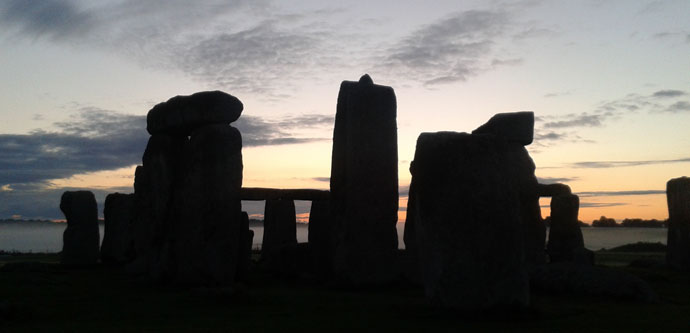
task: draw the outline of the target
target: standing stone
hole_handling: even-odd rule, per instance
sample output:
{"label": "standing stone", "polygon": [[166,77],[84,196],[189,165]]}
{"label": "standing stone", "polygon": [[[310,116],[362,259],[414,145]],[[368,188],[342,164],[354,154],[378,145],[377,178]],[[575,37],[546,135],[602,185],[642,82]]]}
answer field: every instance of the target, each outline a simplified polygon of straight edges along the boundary
{"label": "standing stone", "polygon": [[330,200],[313,200],[311,206],[308,227],[308,241],[310,250],[312,257],[312,266],[315,274],[320,278],[326,279],[330,277],[332,273],[333,241],[332,240],[332,228],[331,205]]}
{"label": "standing stone", "polygon": [[277,256],[285,247],[297,244],[296,231],[296,215],[294,201],[286,199],[273,199],[265,201],[264,222],[264,231],[262,245],[262,260],[269,262]]}
{"label": "standing stone", "polygon": [[236,278],[237,281],[248,281],[248,275],[251,263],[252,247],[254,232],[249,227],[249,220],[247,212],[241,212],[240,227],[240,242],[238,243],[240,253],[240,257],[238,263]]}
{"label": "standing stone", "polygon": [[331,177],[331,190],[335,253],[334,258],[334,271],[339,280],[356,285],[383,282],[395,277],[395,257],[398,245],[396,228],[398,205],[398,189],[396,103],[395,93],[391,87],[375,85],[368,75],[364,75],[358,82],[344,81],[341,85],[338,99],[333,141]]}
{"label": "standing stone", "polygon": [[686,177],[672,179],[667,182],[667,198],[669,214],[668,226],[667,251],[666,259],[668,264],[675,269],[685,271],[690,271],[690,178]]}
{"label": "standing stone", "polygon": [[104,234],[101,249],[101,260],[103,263],[122,264],[127,262],[132,259],[132,238],[130,234],[130,227],[134,212],[134,194],[128,194],[115,193],[107,195],[105,200],[104,209]]}
{"label": "standing stone", "polygon": [[68,265],[92,265],[97,263],[99,256],[99,234],[97,202],[93,193],[89,191],[65,191],[61,197],[60,208],[67,220],[67,227],[64,232],[63,237],[63,247],[61,255],[61,263]]}
{"label": "standing stone", "polygon": [[184,182],[175,193],[174,209],[175,221],[165,245],[170,247],[175,268],[174,282],[181,284],[215,286],[231,284],[235,280],[241,247],[241,204],[239,195],[242,184],[242,140],[238,130],[228,125],[206,125],[192,132],[187,152],[188,166]]}
{"label": "standing stone", "polygon": [[547,248],[549,256],[551,262],[568,262],[577,261],[578,251],[584,250],[584,242],[581,230],[578,222],[579,200],[579,196],[572,194],[565,194],[552,197],[551,202],[551,223]]}
{"label": "standing stone", "polygon": [[412,211],[425,292],[432,302],[442,306],[470,309],[481,309],[499,306],[526,306],[529,301],[529,282],[524,263],[523,231],[519,183],[508,170],[516,166],[507,163],[513,160],[502,153],[505,142],[490,134],[474,134],[447,132],[422,133],[418,139],[412,169],[413,207],[408,208],[408,213]]}

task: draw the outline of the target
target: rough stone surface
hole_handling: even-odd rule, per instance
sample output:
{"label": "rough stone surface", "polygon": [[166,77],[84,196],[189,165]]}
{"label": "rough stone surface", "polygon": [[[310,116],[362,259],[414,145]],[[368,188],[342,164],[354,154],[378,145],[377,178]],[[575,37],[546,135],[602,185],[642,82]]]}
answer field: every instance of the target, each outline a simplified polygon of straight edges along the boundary
{"label": "rough stone surface", "polygon": [[61,263],[68,265],[92,265],[97,263],[99,258],[99,239],[98,212],[97,204],[94,194],[89,191],[65,191],[61,197],[60,208],[64,215],[67,221],[67,227],[64,232],[63,237],[63,247],[61,255]]}
{"label": "rough stone surface", "polygon": [[563,262],[547,265],[536,266],[530,273],[530,284],[537,293],[552,294],[588,295],[610,297],[618,299],[654,303],[659,301],[659,297],[644,280],[623,271],[600,267]]}
{"label": "rough stone surface", "polygon": [[264,231],[262,245],[262,260],[269,263],[269,267],[273,257],[287,246],[297,244],[296,231],[296,217],[294,200],[266,200],[264,216]]}
{"label": "rough stone surface", "polygon": [[538,195],[541,197],[551,197],[559,195],[572,194],[570,187],[568,185],[559,183],[553,184],[538,184]]}
{"label": "rough stone surface", "polygon": [[584,248],[584,242],[581,230],[578,222],[579,200],[579,196],[572,194],[565,194],[552,197],[551,204],[551,225],[549,235],[549,240],[547,246],[547,250],[551,262],[575,261],[575,251]]}
{"label": "rough stone surface", "polygon": [[332,272],[333,244],[331,208],[331,204],[329,200],[317,200],[312,202],[310,212],[308,228],[308,241],[313,260],[312,268],[316,276],[320,278],[325,279],[331,276]]}
{"label": "rough stone surface", "polygon": [[168,247],[171,255],[174,272],[174,282],[189,285],[201,285],[214,286],[231,284],[235,279],[242,246],[244,240],[240,239],[242,218],[239,194],[242,183],[242,173],[243,169],[241,149],[242,145],[241,136],[238,130],[228,125],[206,125],[194,131],[190,138],[186,160],[188,164],[183,183],[175,189],[173,205],[175,218],[164,247]]}
{"label": "rough stone surface", "polygon": [[509,141],[518,143],[522,145],[528,145],[532,143],[534,130],[534,116],[533,112],[514,112],[512,113],[500,113],[493,116],[489,121],[472,132],[474,134],[492,134]]}
{"label": "rough stone surface", "polygon": [[134,194],[129,194],[113,193],[106,196],[104,207],[104,233],[101,248],[101,259],[102,263],[122,264],[130,261],[133,257],[133,249],[132,236],[130,230],[134,213]]}
{"label": "rough stone surface", "polygon": [[508,143],[491,135],[470,135],[466,133],[440,132],[421,134],[417,142],[414,163],[411,169],[414,206],[407,209],[414,213],[414,224],[424,285],[427,297],[435,303],[443,306],[470,309],[481,309],[499,306],[526,306],[529,302],[529,284],[524,262],[524,243],[521,204],[520,180],[515,179],[513,172],[507,170],[516,167],[509,163],[515,159],[505,154]]}
{"label": "rough stone surface", "polygon": [[676,270],[690,271],[690,178],[686,177],[672,179],[667,182],[667,200],[669,213],[667,246],[667,252],[666,259],[668,264]]}
{"label": "rough stone surface", "polygon": [[155,106],[149,112],[147,116],[147,131],[153,135],[162,134],[188,136],[195,129],[205,125],[214,124],[230,124],[239,118],[243,109],[243,105],[240,100],[233,96],[220,91],[206,91],[193,94],[189,96],[177,96]]}
{"label": "rough stone surface", "polygon": [[378,283],[390,280],[395,276],[395,255],[398,245],[396,228],[398,205],[396,98],[393,88],[374,84],[369,76],[365,75],[357,82],[344,81],[341,85],[338,98],[334,132],[331,175],[331,195],[334,235],[334,272],[339,280],[354,285]]}

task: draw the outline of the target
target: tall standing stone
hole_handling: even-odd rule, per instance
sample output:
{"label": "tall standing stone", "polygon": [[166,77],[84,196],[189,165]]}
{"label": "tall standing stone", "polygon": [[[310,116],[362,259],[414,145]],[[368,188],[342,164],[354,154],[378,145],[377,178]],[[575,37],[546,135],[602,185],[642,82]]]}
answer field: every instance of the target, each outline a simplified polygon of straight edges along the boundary
{"label": "tall standing stone", "polygon": [[243,168],[241,151],[242,145],[241,135],[236,128],[223,124],[203,126],[191,133],[187,158],[188,167],[183,184],[176,191],[174,209],[176,219],[166,243],[170,248],[176,269],[174,280],[180,284],[213,286],[230,284],[234,281],[237,270],[242,240],[240,238],[242,221],[240,195]]}
{"label": "tall standing stone", "polygon": [[584,239],[578,222],[579,200],[579,196],[572,194],[563,194],[552,197],[551,202],[551,224],[549,234],[549,240],[547,245],[547,249],[549,256],[551,262],[577,261],[578,251],[584,248]]}
{"label": "tall standing stone", "polygon": [[294,201],[287,199],[274,199],[265,201],[264,222],[264,231],[262,243],[262,260],[270,260],[278,254],[287,246],[293,245],[297,244],[296,231],[296,215]]}
{"label": "tall standing stone", "polygon": [[433,133],[422,133],[418,140],[413,164],[411,168],[414,199],[411,203],[414,207],[408,207],[408,214],[412,211],[419,258],[426,295],[435,303],[443,306],[470,309],[481,309],[499,306],[526,306],[529,301],[529,284],[524,262],[523,230],[519,182],[508,169],[516,167],[507,163],[512,159],[502,154],[506,143],[490,134],[474,134],[445,132]]}
{"label": "tall standing stone", "polygon": [[133,249],[132,238],[130,228],[134,214],[134,194],[129,194],[113,193],[106,196],[104,207],[104,233],[101,248],[101,259],[103,263],[123,264],[132,259]]}
{"label": "tall standing stone", "polygon": [[690,271],[690,178],[684,177],[668,180],[666,189],[669,214],[668,226],[667,249],[666,259],[668,264],[677,270]]}
{"label": "tall standing stone", "polygon": [[398,204],[398,191],[396,101],[395,93],[391,87],[375,85],[368,75],[364,75],[358,82],[344,81],[341,85],[338,98],[333,141],[331,176],[331,192],[335,250],[334,259],[334,271],[339,279],[356,285],[381,282],[391,279],[395,273],[395,255],[398,244],[396,228]]}
{"label": "tall standing stone", "polygon": [[97,264],[99,257],[99,234],[97,202],[93,193],[89,191],[65,191],[61,197],[60,208],[67,220],[67,227],[64,232],[63,237],[63,247],[61,255],[61,263],[68,265],[88,265]]}

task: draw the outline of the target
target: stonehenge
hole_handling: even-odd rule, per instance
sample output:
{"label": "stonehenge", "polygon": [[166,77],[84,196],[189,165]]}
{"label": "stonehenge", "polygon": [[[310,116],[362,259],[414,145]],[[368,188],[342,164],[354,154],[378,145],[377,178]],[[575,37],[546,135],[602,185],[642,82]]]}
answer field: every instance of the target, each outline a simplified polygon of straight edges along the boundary
{"label": "stonehenge", "polygon": [[[451,132],[423,133],[418,138],[415,156],[410,168],[412,179],[408,204],[408,214],[405,237],[406,245],[417,251],[426,295],[432,302],[442,306],[469,309],[481,309],[505,306],[523,307],[529,305],[529,280],[526,268],[526,225],[541,222],[538,203],[537,186],[533,162],[522,145],[531,141],[527,136],[533,129],[516,126],[533,127],[533,113],[519,113],[497,116],[471,134]],[[507,126],[500,123],[510,119],[515,120],[516,127],[506,134],[500,131]]]}
{"label": "stonehenge", "polygon": [[102,263],[122,264],[126,263],[131,259],[133,248],[130,229],[131,228],[133,216],[134,194],[129,194],[113,193],[106,196],[104,207],[104,234],[100,253]]}
{"label": "stonehenge", "polygon": [[99,240],[98,213],[96,200],[93,193],[89,191],[67,191],[62,194],[60,204],[60,208],[64,215],[67,221],[67,227],[63,234],[63,248],[61,254],[61,263],[65,265],[76,266],[83,266],[97,264],[99,257]]}
{"label": "stonehenge", "polygon": [[398,216],[398,168],[397,145],[396,102],[395,93],[391,87],[376,85],[368,75],[363,75],[358,82],[343,81],[339,91],[333,136],[333,143],[330,181],[334,247],[333,266],[335,275],[344,283],[356,285],[378,283],[390,280],[395,274],[395,257],[398,246],[396,227]]}
{"label": "stonehenge", "polygon": [[552,197],[551,202],[551,226],[549,232],[549,240],[547,244],[547,251],[549,256],[550,262],[576,262],[593,264],[590,259],[581,256],[588,252],[584,247],[584,239],[578,222],[579,196],[572,194],[561,194]]}
{"label": "stonehenge", "polygon": [[690,177],[680,177],[668,181],[666,189],[668,209],[669,213],[666,262],[669,266],[677,270],[684,271],[690,271]]}

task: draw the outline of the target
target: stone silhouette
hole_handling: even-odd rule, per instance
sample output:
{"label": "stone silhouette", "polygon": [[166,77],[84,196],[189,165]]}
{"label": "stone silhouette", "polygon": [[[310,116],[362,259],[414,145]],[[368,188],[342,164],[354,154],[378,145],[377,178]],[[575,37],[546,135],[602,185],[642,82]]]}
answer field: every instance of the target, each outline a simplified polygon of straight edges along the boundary
{"label": "stone silhouette", "polygon": [[116,264],[123,264],[128,262],[132,259],[133,251],[133,245],[130,230],[134,213],[134,194],[129,194],[113,193],[106,196],[104,207],[104,233],[101,248],[101,260],[103,263]]}
{"label": "stone silhouette", "polygon": [[242,140],[239,131],[228,124],[241,116],[242,104],[236,97],[216,91],[199,93],[189,96],[178,96],[155,106],[147,115],[147,130],[152,134],[143,157],[143,165],[137,168],[135,180],[134,246],[137,259],[130,265],[130,270],[154,280],[189,285],[229,285],[235,280],[247,236],[242,227],[240,192],[242,181]]}
{"label": "stone silhouette", "polygon": [[296,217],[294,201],[287,199],[278,199],[276,200],[266,200],[265,204],[264,221],[264,232],[262,246],[262,260],[270,262],[288,246],[292,246],[297,244],[296,231]]}
{"label": "stone silhouette", "polygon": [[236,276],[236,280],[241,281],[248,281],[248,275],[251,264],[252,246],[253,242],[254,232],[249,227],[249,218],[247,212],[242,211],[241,214],[240,235],[240,241],[238,245],[240,247],[239,251],[240,259],[239,257]]}
{"label": "stone silhouette", "polygon": [[396,229],[398,204],[396,96],[391,87],[376,85],[368,75],[363,75],[358,82],[345,81],[341,84],[338,98],[333,139],[332,161],[330,185],[331,189],[334,242],[334,270],[339,280],[356,285],[383,282],[395,277],[395,256],[398,245]]}
{"label": "stone silhouette", "polygon": [[[515,146],[527,141],[523,138],[513,141],[513,136],[504,136],[487,132],[474,134],[447,132],[422,133],[418,139],[414,160],[412,165],[411,206],[408,201],[408,216],[412,211],[414,226],[415,246],[418,250],[423,282],[427,297],[438,305],[471,309],[480,309],[501,306],[526,306],[529,302],[529,283],[525,266],[524,219],[532,213],[523,211],[530,206],[524,201],[530,192],[530,200],[536,199],[536,178],[532,181],[534,166],[528,155],[524,158]],[[534,124],[527,122],[515,122],[524,126]],[[527,128],[516,132],[530,132]]]}
{"label": "stone silhouette", "polygon": [[155,106],[149,112],[147,116],[147,130],[151,135],[162,134],[188,136],[194,130],[205,125],[216,124],[229,124],[237,120],[240,116],[243,109],[243,105],[240,100],[233,96],[220,91],[206,91],[187,96],[177,96]]}
{"label": "stone silhouette", "polygon": [[547,251],[551,262],[574,262],[586,264],[593,264],[593,254],[584,248],[584,239],[578,222],[579,200],[579,196],[572,194],[560,194],[552,197],[551,204],[551,225],[549,235],[549,240],[547,246]]}
{"label": "stone silhouette", "polygon": [[316,200],[311,203],[308,228],[308,241],[310,250],[312,257],[312,265],[314,273],[319,279],[326,279],[332,276],[332,261],[334,248],[333,241],[332,221],[331,210],[331,204],[329,200]]}
{"label": "stone silhouette", "polygon": [[680,177],[668,181],[666,191],[669,214],[666,258],[667,264],[677,270],[690,271],[690,177]]}
{"label": "stone silhouette", "polygon": [[99,240],[98,212],[97,203],[94,194],[89,191],[65,191],[61,197],[60,208],[64,215],[67,221],[67,227],[64,232],[63,237],[63,247],[61,255],[61,264],[70,265],[80,266],[97,264],[99,257]]}

